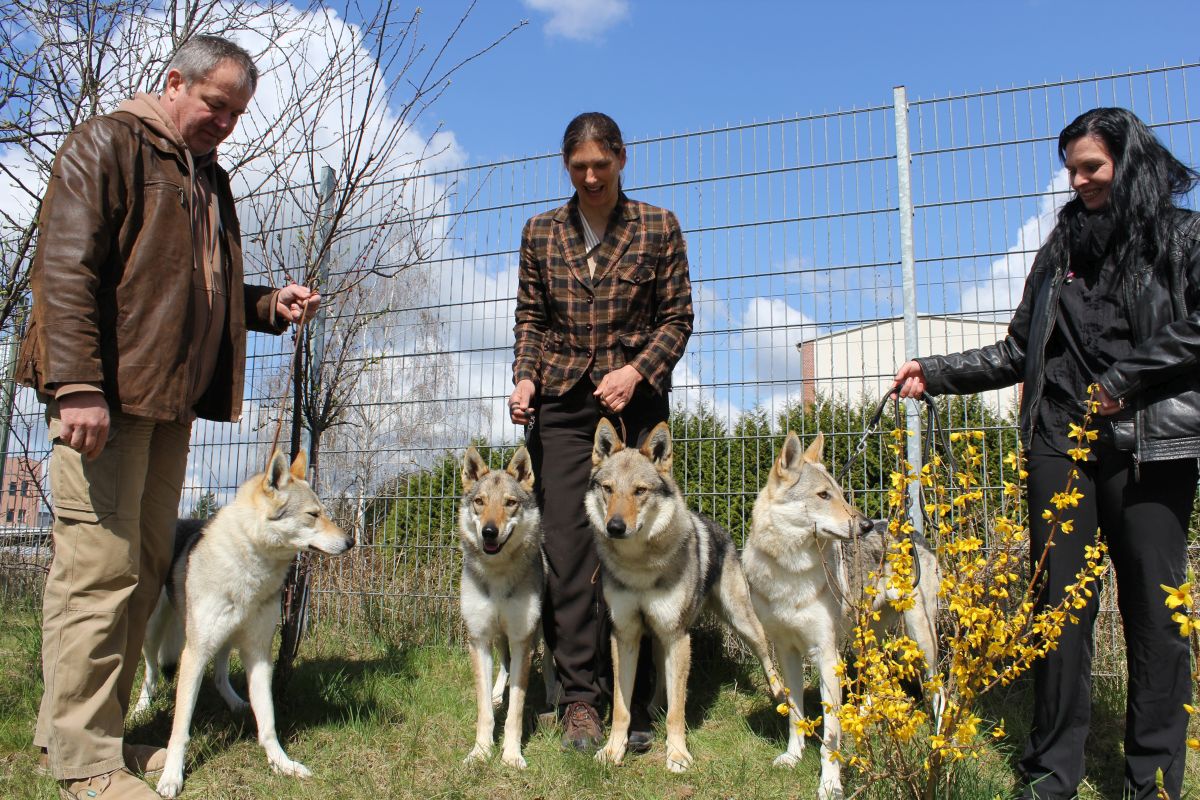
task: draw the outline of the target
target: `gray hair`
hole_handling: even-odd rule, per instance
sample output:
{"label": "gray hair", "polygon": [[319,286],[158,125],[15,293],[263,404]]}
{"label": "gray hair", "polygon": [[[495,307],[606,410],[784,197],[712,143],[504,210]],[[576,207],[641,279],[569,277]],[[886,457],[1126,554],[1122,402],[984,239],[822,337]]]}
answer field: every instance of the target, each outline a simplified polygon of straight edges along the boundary
{"label": "gray hair", "polygon": [[231,61],[241,67],[244,77],[243,87],[249,88],[252,94],[257,88],[258,71],[249,53],[237,44],[227,39],[212,35],[195,35],[177,49],[168,66],[167,71],[177,70],[188,85],[204,79],[218,66],[224,61]]}

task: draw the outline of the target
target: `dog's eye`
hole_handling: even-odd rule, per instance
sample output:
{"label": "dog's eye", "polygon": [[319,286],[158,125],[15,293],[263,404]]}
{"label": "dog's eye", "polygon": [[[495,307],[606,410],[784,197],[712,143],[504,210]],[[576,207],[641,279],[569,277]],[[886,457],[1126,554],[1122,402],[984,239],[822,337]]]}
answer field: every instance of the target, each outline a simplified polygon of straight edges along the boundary
{"label": "dog's eye", "polygon": [[317,511],[310,511],[309,510],[308,515],[315,519],[319,517],[321,512]]}
{"label": "dog's eye", "polygon": [[817,493],[818,498],[823,499],[821,500],[826,500],[830,499],[831,495],[828,490],[822,490]]}
{"label": "dog's eye", "polygon": [[506,507],[511,508],[518,506],[518,501],[514,498],[506,498],[505,503]]}
{"label": "dog's eye", "polygon": [[601,487],[603,491],[606,495],[610,495],[614,492],[611,486],[606,484]]}
{"label": "dog's eye", "polygon": [[472,502],[475,506],[480,507],[484,506],[484,501],[482,497],[475,497]]}
{"label": "dog's eye", "polygon": [[635,496],[644,496],[649,490],[645,487],[636,487],[634,491]]}

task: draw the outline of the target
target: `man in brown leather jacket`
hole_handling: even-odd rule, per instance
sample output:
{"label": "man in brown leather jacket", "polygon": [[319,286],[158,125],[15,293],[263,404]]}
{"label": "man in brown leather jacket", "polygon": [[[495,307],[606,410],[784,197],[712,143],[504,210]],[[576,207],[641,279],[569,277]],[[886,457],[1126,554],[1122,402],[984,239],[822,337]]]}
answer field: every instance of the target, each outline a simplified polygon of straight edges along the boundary
{"label": "man in brown leather jacket", "polygon": [[162,749],[123,745],[124,722],[147,621],[160,592],[172,554],[173,522],[181,495],[193,418],[235,421],[241,410],[247,328],[278,334],[303,315],[315,313],[319,295],[294,283],[280,290],[244,285],[239,226],[227,174],[215,162],[215,147],[229,135],[254,94],[258,72],[246,51],[219,37],[196,36],[173,56],[162,95],[138,94],[112,114],[94,118],[72,132],[57,155],[39,218],[39,243],[32,269],[33,310],[19,359],[18,378],[44,397],[52,446],[50,477],[55,510],[54,554],[44,595],[42,660],[45,685],[34,741],[65,798],[158,798],[134,773],[162,769]]}

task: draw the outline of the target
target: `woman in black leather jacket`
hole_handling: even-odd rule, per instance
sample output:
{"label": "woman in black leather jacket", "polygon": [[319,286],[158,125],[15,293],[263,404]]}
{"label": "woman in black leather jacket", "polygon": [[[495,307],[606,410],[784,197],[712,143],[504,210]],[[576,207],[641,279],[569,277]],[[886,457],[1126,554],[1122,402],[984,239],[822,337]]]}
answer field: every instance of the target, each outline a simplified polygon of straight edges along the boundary
{"label": "woman in black leather jacket", "polygon": [[[1102,530],[1116,574],[1129,671],[1125,743],[1125,796],[1156,798],[1155,772],[1161,768],[1169,797],[1181,797],[1191,680],[1190,651],[1164,602],[1163,585],[1177,586],[1186,581],[1187,526],[1196,493],[1200,424],[1200,215],[1176,207],[1175,200],[1195,187],[1200,175],[1177,160],[1135,114],[1120,108],[1096,108],[1075,119],[1059,134],[1058,151],[1077,195],[1060,210],[1057,224],[1037,255],[1006,337],[997,344],[957,354],[914,359],[902,365],[895,376],[902,396],[972,393],[1024,382],[1019,428],[1027,459],[1032,559],[1035,564],[1045,548],[1051,525],[1039,515],[1077,467],[1083,499],[1074,513],[1074,534],[1057,536],[1048,556],[1040,603],[1056,605],[1084,562],[1084,548]],[[1034,722],[1021,763],[1024,798],[1073,798],[1083,777],[1084,749],[1089,724],[1093,629],[1099,598],[1092,596],[1077,625],[1065,627],[1056,650],[1034,664]],[[1074,462],[1066,452],[1076,444],[1067,434],[1070,424],[1082,422],[1090,384],[1098,384],[1099,434],[1085,462]]]}

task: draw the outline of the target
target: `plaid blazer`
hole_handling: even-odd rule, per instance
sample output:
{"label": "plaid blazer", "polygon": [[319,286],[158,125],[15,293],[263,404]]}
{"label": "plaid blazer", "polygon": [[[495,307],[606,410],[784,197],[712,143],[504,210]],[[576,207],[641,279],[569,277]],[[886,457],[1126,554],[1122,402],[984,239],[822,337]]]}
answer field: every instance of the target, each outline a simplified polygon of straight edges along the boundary
{"label": "plaid blazer", "polygon": [[682,355],[692,330],[693,314],[685,244],[678,221],[670,211],[629,199],[621,192],[604,238],[595,253],[595,276],[589,277],[587,255],[580,226],[577,196],[560,208],[535,216],[526,223],[522,235],[516,308],[513,380],[531,379],[544,396],[560,396],[569,390],[586,374],[598,385],[605,374],[631,363],[655,392],[669,391],[672,370]]}

